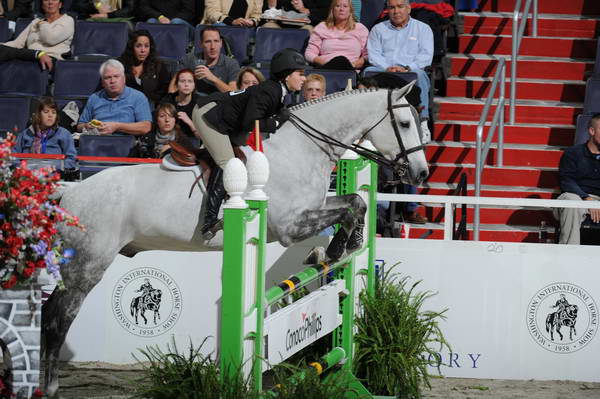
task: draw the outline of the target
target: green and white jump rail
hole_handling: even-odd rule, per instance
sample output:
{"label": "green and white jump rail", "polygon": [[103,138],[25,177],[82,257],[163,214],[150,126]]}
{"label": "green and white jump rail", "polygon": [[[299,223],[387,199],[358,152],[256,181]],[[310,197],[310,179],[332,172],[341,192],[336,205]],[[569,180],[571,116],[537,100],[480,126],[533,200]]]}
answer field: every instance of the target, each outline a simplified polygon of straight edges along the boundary
{"label": "green and white jump rail", "polygon": [[[338,162],[337,169],[337,195],[357,193],[369,204],[365,222],[366,239],[362,248],[334,263],[322,262],[311,266],[299,265],[299,272],[269,289],[265,287],[268,197],[263,190],[269,175],[268,161],[263,153],[255,152],[249,159],[246,166],[238,159],[231,159],[224,170],[224,185],[231,198],[224,204],[224,239],[220,339],[220,361],[222,374],[234,373],[241,368],[247,375],[251,375],[258,390],[262,385],[262,373],[270,367],[284,361],[303,348],[333,331],[333,350],[310,365],[320,373],[334,366],[351,372],[354,350],[355,314],[359,309],[358,296],[362,288],[374,293],[375,281],[375,248],[377,165],[351,153]],[[334,275],[332,281],[293,303],[265,317],[271,306],[296,290],[322,277]],[[371,396],[355,377],[346,381],[362,398]]]}

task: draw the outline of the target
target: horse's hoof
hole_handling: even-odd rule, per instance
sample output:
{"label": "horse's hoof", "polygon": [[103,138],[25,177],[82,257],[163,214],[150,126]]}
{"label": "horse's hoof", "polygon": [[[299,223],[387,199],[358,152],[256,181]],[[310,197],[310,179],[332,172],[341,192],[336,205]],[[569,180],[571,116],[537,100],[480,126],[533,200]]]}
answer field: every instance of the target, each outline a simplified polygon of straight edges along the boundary
{"label": "horse's hoof", "polygon": [[363,240],[363,235],[364,225],[358,225],[352,232],[346,244],[346,249],[348,252],[352,252],[358,249],[362,248],[364,239]]}
{"label": "horse's hoof", "polygon": [[202,236],[205,241],[209,241],[213,239],[217,233],[218,231],[223,230],[224,226],[224,222],[223,219],[219,219],[215,224],[202,234]]}
{"label": "horse's hoof", "polygon": [[313,248],[308,254],[305,259],[304,258],[303,264],[308,265],[313,265],[318,264],[322,262],[326,259],[325,250],[323,247],[313,247]]}
{"label": "horse's hoof", "polygon": [[345,251],[346,247],[347,237],[348,237],[344,229],[340,229],[336,234],[330,243],[326,251],[326,254],[330,261],[336,261],[340,259],[343,255]]}

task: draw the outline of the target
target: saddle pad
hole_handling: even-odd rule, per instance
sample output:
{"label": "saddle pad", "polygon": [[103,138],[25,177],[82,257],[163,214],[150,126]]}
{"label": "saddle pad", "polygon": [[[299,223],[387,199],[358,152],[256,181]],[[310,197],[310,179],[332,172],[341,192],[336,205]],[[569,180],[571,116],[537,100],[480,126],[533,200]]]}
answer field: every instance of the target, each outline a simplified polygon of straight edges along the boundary
{"label": "saddle pad", "polygon": [[203,170],[199,165],[189,166],[182,166],[178,164],[172,159],[171,154],[167,154],[162,160],[161,167],[166,170],[180,172],[185,171],[194,173],[194,179],[197,179],[198,184],[203,193],[207,192],[203,180],[198,178],[202,174]]}

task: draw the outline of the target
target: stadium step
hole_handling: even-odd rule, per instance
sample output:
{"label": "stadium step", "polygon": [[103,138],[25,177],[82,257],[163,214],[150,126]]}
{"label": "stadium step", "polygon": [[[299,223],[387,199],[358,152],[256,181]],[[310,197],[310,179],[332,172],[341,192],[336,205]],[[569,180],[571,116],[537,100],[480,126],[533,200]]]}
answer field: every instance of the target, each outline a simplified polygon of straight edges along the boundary
{"label": "stadium step", "polygon": [[[575,132],[575,127],[571,125],[551,125],[546,124],[527,124],[505,125],[504,132],[504,140],[505,144],[527,144],[557,146],[569,146],[573,144],[573,139]],[[433,135],[432,139],[438,141],[444,141],[469,142],[474,143],[476,140],[477,122],[473,121],[469,122],[456,122],[440,120],[434,124]],[[497,133],[493,141],[497,143]],[[489,126],[484,129],[484,133],[488,131]]]}
{"label": "stadium step", "polygon": [[[549,189],[526,187],[514,187],[498,186],[484,185],[481,189],[481,196],[486,197],[524,198],[545,199],[551,199],[555,198],[559,195],[559,191],[555,189]],[[455,192],[457,184],[436,183],[430,182],[423,185],[419,188],[419,193],[427,195],[457,195]],[[465,196],[474,196],[475,192],[474,185],[469,183]]]}
{"label": "stadium step", "polygon": [[[533,187],[554,189],[558,187],[558,165],[552,168],[534,167],[505,167],[501,168],[490,166],[486,167],[482,175],[482,185],[489,185],[511,187]],[[467,177],[467,182],[471,184],[475,183],[475,168],[474,164],[435,163],[430,165],[429,172],[429,176],[426,181],[428,183],[440,183],[457,184],[460,180],[461,173],[466,173]]]}
{"label": "stadium step", "polygon": [[[567,38],[545,37],[529,37],[525,36],[521,42],[520,51],[520,55],[551,57],[580,58],[590,58],[595,54],[597,43],[596,39]],[[474,53],[479,54],[510,55],[512,50],[512,36],[484,35],[470,35],[464,34],[459,36],[459,52],[466,54]]]}
{"label": "stadium step", "polygon": [[[549,14],[586,15],[587,16],[600,15],[600,2],[596,0],[539,0],[538,13]],[[480,0],[479,3],[478,11],[509,12],[513,12],[517,0]],[[522,7],[524,2],[521,1]],[[531,7],[530,11],[534,10]]]}
{"label": "stadium step", "polygon": [[[479,241],[503,242],[525,242],[536,243],[540,242],[539,233],[539,228],[534,226],[511,226],[501,225],[497,226],[487,225],[481,225]],[[443,225],[439,224],[429,223],[424,226],[418,225],[412,225],[409,234],[409,238],[443,239],[444,234]],[[554,227],[548,227],[547,240],[553,242],[554,232]],[[473,237],[472,226],[468,224],[468,236],[470,240]]]}
{"label": "stadium step", "polygon": [[[585,96],[585,83],[582,81],[558,81],[554,82],[540,79],[532,80],[518,79],[516,86],[517,94],[519,99],[545,100],[568,102],[580,102]],[[446,95],[453,97],[480,98],[487,98],[492,84],[493,78],[470,77],[466,78],[460,77],[452,77],[447,80],[447,90]],[[510,96],[510,79],[507,79],[505,86],[505,96]],[[496,90],[495,97],[499,97],[499,92]]]}
{"label": "stadium step", "polygon": [[[480,207],[480,223],[485,224],[492,224],[512,226],[520,226],[524,225],[539,226],[542,221],[548,222],[553,220],[552,211],[544,208],[514,208]],[[427,203],[427,206],[419,207],[419,213],[427,217],[430,222],[435,223],[443,223],[444,219],[444,206],[433,206]],[[473,223],[474,213],[474,208],[467,207],[467,223]]]}
{"label": "stadium step", "polygon": [[[582,112],[583,104],[534,101],[525,101],[519,100],[515,106],[515,117],[516,123],[546,123],[551,124],[576,125],[576,116]],[[462,121],[478,121],[482,114],[484,106],[484,101],[476,99],[469,99],[457,97],[435,98],[438,108],[437,115],[437,119],[441,120]],[[488,121],[492,119],[495,105],[493,105],[490,111]],[[506,106],[506,115],[508,118],[508,103]]]}
{"label": "stadium step", "polygon": [[[593,69],[593,62],[566,58],[560,58],[526,57],[519,57],[517,72],[518,79],[570,80],[573,81],[583,81],[588,73],[589,75]],[[464,77],[468,76],[477,77],[494,77],[499,56],[472,54],[468,55],[464,54],[452,54],[447,58],[449,76],[458,77]],[[510,77],[510,64],[511,62],[508,56],[507,61],[507,77]]]}
{"label": "stadium step", "polygon": [[[551,14],[538,15],[538,36],[561,37],[595,38],[597,32],[600,27],[600,20],[596,18],[584,18],[579,15],[572,15],[568,16]],[[512,35],[512,13],[497,13],[482,12],[478,13],[462,13],[462,24],[464,33],[474,35],[478,34],[495,35]],[[532,33],[531,17],[525,29],[525,35],[528,36]]]}
{"label": "stadium step", "polygon": [[[562,152],[562,148],[558,147],[553,148],[527,145],[505,145],[503,152],[503,165],[507,167],[514,166],[549,167],[555,167],[559,162]],[[453,163],[457,164],[468,163],[475,163],[476,155],[476,148],[474,144],[451,142],[434,142],[427,145],[426,152],[427,158],[430,163]],[[495,163],[498,151],[496,148],[490,148],[486,160],[486,165],[494,165]]]}

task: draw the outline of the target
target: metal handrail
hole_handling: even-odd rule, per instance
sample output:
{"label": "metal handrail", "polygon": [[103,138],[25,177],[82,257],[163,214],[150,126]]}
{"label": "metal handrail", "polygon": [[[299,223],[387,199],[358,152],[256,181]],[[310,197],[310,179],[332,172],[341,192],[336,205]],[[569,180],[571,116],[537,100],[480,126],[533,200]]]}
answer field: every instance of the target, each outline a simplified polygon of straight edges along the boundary
{"label": "metal handrail", "polygon": [[515,108],[517,72],[517,65],[521,41],[524,35],[525,28],[527,24],[529,12],[532,1],[533,1],[532,23],[531,36],[537,37],[538,4],[537,0],[526,0],[524,10],[522,14],[525,17],[519,21],[521,5],[521,0],[517,0],[513,14],[512,33],[511,73],[510,96],[510,116],[509,120],[511,125],[515,125]]}
{"label": "metal handrail", "polygon": [[[496,126],[498,126],[498,139],[496,161],[498,167],[503,167],[504,130],[505,110],[505,88],[506,62],[504,57],[499,59],[495,75],[478,124],[476,135],[476,164],[475,187],[475,197],[480,197],[482,176],[485,161],[495,132]],[[499,84],[499,93],[493,118],[484,145],[483,142],[483,130],[489,113]],[[480,208],[478,204],[474,207],[474,215],[473,232],[474,240],[479,240],[480,218]]]}

